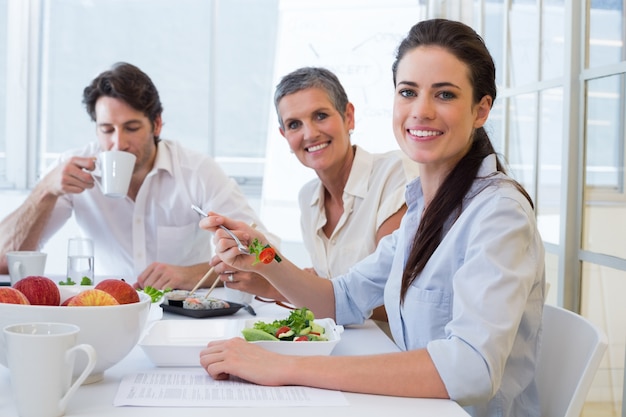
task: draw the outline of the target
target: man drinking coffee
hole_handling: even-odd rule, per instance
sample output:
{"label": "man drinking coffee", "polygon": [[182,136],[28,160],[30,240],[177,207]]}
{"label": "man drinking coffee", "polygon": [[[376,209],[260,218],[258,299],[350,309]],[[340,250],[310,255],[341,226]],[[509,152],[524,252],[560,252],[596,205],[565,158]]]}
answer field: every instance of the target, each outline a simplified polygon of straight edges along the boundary
{"label": "man drinking coffee", "polygon": [[[16,250],[38,250],[73,214],[84,236],[94,240],[96,259],[96,274],[123,278],[139,287],[191,289],[209,268],[211,234],[198,227],[199,216],[191,208],[191,204],[257,225],[259,229],[266,230],[233,178],[229,178],[211,157],[185,148],[176,142],[160,138],[163,108],[155,85],[143,71],[129,63],[118,63],[99,75],[84,89],[83,102],[90,117],[95,123],[97,140],[80,149],[65,152],[34,188],[23,204],[0,223],[0,273],[8,273],[5,253]],[[102,152],[113,150],[128,152],[136,157],[128,191],[123,199],[107,197],[96,183],[99,174],[95,171],[97,156]]]}

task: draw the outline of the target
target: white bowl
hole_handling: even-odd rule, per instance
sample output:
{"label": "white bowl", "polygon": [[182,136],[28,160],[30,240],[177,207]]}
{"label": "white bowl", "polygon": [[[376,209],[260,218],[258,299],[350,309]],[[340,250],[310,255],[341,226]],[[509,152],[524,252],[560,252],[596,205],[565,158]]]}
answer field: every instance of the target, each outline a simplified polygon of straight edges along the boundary
{"label": "white bowl", "polygon": [[[93,346],[97,354],[97,360],[96,365],[84,384],[96,382],[102,379],[105,370],[116,364],[126,356],[137,343],[146,323],[151,305],[151,300],[149,296],[140,292],[140,301],[136,303],[111,306],[84,306],[78,307],[56,306],[24,305],[0,303],[0,330],[9,325],[28,322],[51,322],[70,323],[78,325],[81,329],[78,336],[78,343],[86,343]],[[83,290],[94,287],[88,286],[59,286],[61,297],[61,302]],[[77,376],[86,365],[86,359],[78,354],[73,375]],[[0,364],[7,366],[3,335],[0,345]]]}
{"label": "white bowl", "polygon": [[[337,325],[332,318],[326,318],[322,319],[315,319],[314,322],[324,327],[325,331],[324,336],[329,340],[325,341],[306,341],[302,342],[290,341],[254,341],[249,343],[254,343],[270,351],[282,354],[303,356],[314,355],[330,355],[335,346],[340,340],[340,336],[344,329],[343,326]],[[253,327],[255,322],[259,321],[272,322],[272,320],[247,319],[245,326],[246,328]]]}
{"label": "white bowl", "polygon": [[[252,327],[257,320],[272,322],[275,319],[254,319],[241,320],[220,319],[200,320],[163,320],[153,323],[147,330],[138,344],[151,361],[157,366],[164,367],[178,367],[199,366],[199,353],[210,341],[242,336],[241,331],[244,327]],[[258,341],[252,342],[274,352],[293,355],[329,355],[340,340],[340,335],[343,331],[343,327],[336,325],[332,319],[315,319],[315,322],[325,327],[325,336],[330,340],[326,341],[294,342],[290,341]]]}
{"label": "white bowl", "polygon": [[187,367],[200,365],[199,355],[201,350],[211,341],[241,336],[241,330],[243,326],[243,320],[237,320],[209,319],[211,320],[161,320],[150,325],[138,344],[147,356],[156,366],[165,367]]}

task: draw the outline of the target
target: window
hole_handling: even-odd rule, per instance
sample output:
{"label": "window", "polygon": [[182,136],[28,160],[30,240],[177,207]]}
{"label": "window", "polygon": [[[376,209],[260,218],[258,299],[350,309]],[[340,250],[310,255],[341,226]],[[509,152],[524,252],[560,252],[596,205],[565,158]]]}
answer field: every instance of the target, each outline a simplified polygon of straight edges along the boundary
{"label": "window", "polygon": [[624,5],[623,0],[591,0],[588,24],[589,29],[588,34],[588,52],[586,66],[590,68],[619,63],[624,60]]}
{"label": "window", "polygon": [[559,244],[561,202],[562,173],[563,137],[563,87],[558,87],[541,91],[539,97],[539,114],[538,119],[539,125],[538,152],[537,205],[537,216],[543,240],[554,244]]}
{"label": "window", "polygon": [[537,2],[533,0],[512,0],[509,13],[509,33],[510,39],[516,40],[508,44],[508,55],[509,73],[508,71],[509,82],[508,86],[518,86],[525,85],[529,83],[537,82],[539,73],[538,67],[539,61],[539,50],[538,9]]}
{"label": "window", "polygon": [[[498,86],[498,96],[487,126],[496,150],[502,154],[509,165],[512,176],[524,186],[534,200],[541,234],[545,241],[558,245],[561,231],[561,202],[563,135],[563,68],[565,23],[564,18],[564,2],[560,0],[547,0],[540,3],[533,0],[512,0],[508,1],[478,1],[484,8],[483,25],[483,36],[496,64],[496,79]],[[557,247],[547,247],[551,251]]]}
{"label": "window", "polygon": [[[29,90],[29,123],[8,125],[13,137],[28,136],[29,146],[38,148],[32,160],[39,158],[27,184],[32,185],[43,170],[63,151],[95,140],[94,127],[82,104],[82,89],[99,73],[120,60],[136,64],[151,77],[159,90],[164,108],[164,129],[161,137],[179,141],[186,146],[214,156],[226,170],[245,186],[252,183],[249,194],[260,194],[269,108],[268,101],[271,95],[278,0],[218,0],[209,2],[201,0],[93,0],[88,2],[73,0],[44,0],[27,2],[12,2],[27,9],[28,20],[15,19],[20,10],[2,14],[2,18],[17,22],[12,29],[17,32],[38,32],[41,36],[29,36],[21,58],[31,57],[28,74]],[[23,188],[18,184],[8,184],[12,188]]]}
{"label": "window", "polygon": [[6,74],[7,62],[7,44],[8,24],[7,20],[8,0],[0,0],[0,27],[5,29],[0,31],[0,188],[8,182],[6,159],[6,143],[8,135],[6,131],[6,116],[7,78]]}
{"label": "window", "polygon": [[507,136],[508,142],[508,160],[511,166],[512,174],[525,188],[535,201],[536,197],[535,180],[536,165],[537,124],[538,122],[537,93],[526,93],[524,94],[519,94],[508,99],[510,120]]}
{"label": "window", "polygon": [[607,191],[613,191],[622,194],[624,191],[623,186],[624,148],[624,108],[619,104],[624,102],[625,95],[623,91],[626,87],[624,74],[621,74],[592,79],[587,82],[586,95],[586,164],[585,177],[586,185],[590,190],[601,188]]}

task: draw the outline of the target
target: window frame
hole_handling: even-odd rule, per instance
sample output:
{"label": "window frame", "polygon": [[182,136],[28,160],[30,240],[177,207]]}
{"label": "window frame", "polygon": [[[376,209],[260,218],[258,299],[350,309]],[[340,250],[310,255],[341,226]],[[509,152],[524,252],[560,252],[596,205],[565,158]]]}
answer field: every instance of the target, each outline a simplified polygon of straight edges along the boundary
{"label": "window frame", "polygon": [[6,75],[7,89],[6,98],[7,102],[5,134],[6,142],[6,162],[7,166],[6,183],[3,188],[21,190],[32,188],[37,181],[37,167],[39,143],[39,121],[37,108],[40,96],[38,68],[39,64],[41,0],[8,0],[7,9],[7,30],[11,35],[10,40],[7,45],[7,61],[13,64],[8,66]]}

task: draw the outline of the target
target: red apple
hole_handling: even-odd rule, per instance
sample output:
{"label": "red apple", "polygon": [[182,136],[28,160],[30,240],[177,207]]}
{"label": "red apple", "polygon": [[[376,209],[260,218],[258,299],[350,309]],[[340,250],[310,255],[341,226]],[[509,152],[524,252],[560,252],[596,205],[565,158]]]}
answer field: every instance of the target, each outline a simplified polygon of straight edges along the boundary
{"label": "red apple", "polygon": [[10,287],[0,287],[0,303],[21,304],[29,305],[30,303],[25,295],[20,291],[14,288]]}
{"label": "red apple", "polygon": [[68,306],[68,305],[72,298],[74,298],[74,296],[70,296],[70,297],[66,299],[62,304],[61,302],[61,306]]}
{"label": "red apple", "polygon": [[70,300],[67,305],[70,306],[97,306],[120,305],[115,298],[107,292],[95,288],[93,289],[85,290],[74,296]]}
{"label": "red apple", "polygon": [[56,283],[49,278],[42,276],[29,276],[16,282],[13,287],[23,293],[32,305],[41,305],[60,306],[60,293]]}
{"label": "red apple", "polygon": [[136,303],[140,301],[137,291],[134,287],[123,280],[119,279],[111,278],[100,281],[95,287],[95,288],[106,292],[113,296],[117,300],[119,304],[125,304]]}

